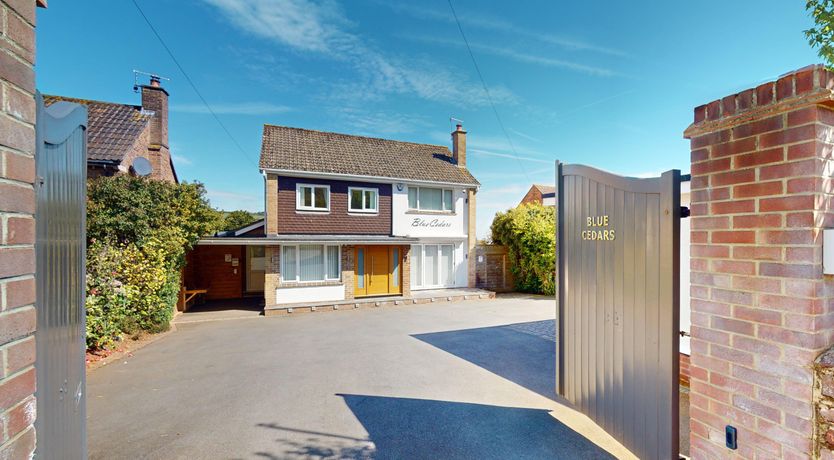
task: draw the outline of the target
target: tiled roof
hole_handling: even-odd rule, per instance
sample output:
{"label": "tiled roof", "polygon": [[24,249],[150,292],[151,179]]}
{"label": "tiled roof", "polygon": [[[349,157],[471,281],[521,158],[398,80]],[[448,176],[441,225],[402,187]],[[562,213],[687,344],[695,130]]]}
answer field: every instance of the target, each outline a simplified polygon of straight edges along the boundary
{"label": "tiled roof", "polygon": [[414,143],[270,125],[264,125],[260,165],[261,169],[274,169],[316,173],[326,173],[460,184],[465,185],[480,185],[467,169],[458,167],[453,161],[449,149],[443,146]]}
{"label": "tiled roof", "polygon": [[139,135],[143,132],[151,117],[147,114],[143,114],[139,106],[65,97],[52,95],[44,95],[44,103],[48,106],[59,101],[64,101],[82,104],[88,108],[88,160],[120,163]]}
{"label": "tiled roof", "polygon": [[534,184],[533,187],[537,188],[542,194],[555,193],[555,186]]}

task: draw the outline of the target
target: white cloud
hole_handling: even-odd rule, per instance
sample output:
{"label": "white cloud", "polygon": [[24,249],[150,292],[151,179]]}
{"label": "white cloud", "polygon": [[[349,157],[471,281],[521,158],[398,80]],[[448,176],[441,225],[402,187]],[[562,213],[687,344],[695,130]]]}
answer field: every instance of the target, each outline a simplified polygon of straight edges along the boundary
{"label": "white cloud", "polygon": [[171,157],[176,166],[189,166],[193,164],[193,162],[187,157],[177,154],[173,153],[172,152]]}
{"label": "white cloud", "polygon": [[240,29],[260,37],[278,41],[299,50],[329,53],[335,52],[341,47],[348,45],[353,38],[334,27],[333,22],[341,22],[341,12],[330,2],[316,3],[305,0],[203,0],[219,9]]}
{"label": "white cloud", "polygon": [[[232,25],[246,32],[310,55],[317,55],[347,63],[359,72],[359,78],[351,78],[350,83],[337,82],[333,83],[335,91],[345,98],[368,99],[386,94],[411,94],[424,99],[462,105],[487,105],[488,101],[480,86],[461,77],[460,73],[424,60],[392,58],[367,45],[359,36],[347,30],[350,23],[339,8],[332,2],[314,2],[307,0],[202,0],[219,9]],[[493,89],[493,99],[497,102],[505,102],[514,100],[507,88],[497,87]]]}
{"label": "white cloud", "polygon": [[495,157],[512,159],[520,161],[534,162],[538,163],[553,164],[555,160],[549,160],[537,158],[523,156],[510,153],[503,153],[478,149],[470,148],[469,152],[473,153],[477,156],[478,155],[490,156]]}
{"label": "white cloud", "polygon": [[207,189],[207,196],[211,204],[214,208],[228,211],[237,210],[246,210],[252,212],[263,212],[264,208],[262,195],[248,194],[211,189]]}
{"label": "white cloud", "polygon": [[[571,61],[526,53],[508,47],[494,46],[475,43],[470,41],[470,47],[474,50],[479,50],[488,54],[506,58],[520,62],[565,69],[594,76],[608,77],[617,75],[617,73],[609,69],[587,65]],[[432,36],[406,36],[406,38],[423,42],[446,46],[461,47],[465,47],[465,43],[460,40],[453,40],[440,38]]]}
{"label": "white cloud", "polygon": [[[291,110],[290,107],[264,102],[241,102],[239,103],[228,103],[212,104],[211,109],[217,114],[244,115],[267,115],[285,113]],[[208,108],[203,104],[172,104],[171,111],[183,113],[202,114],[210,114]]]}
{"label": "white cloud", "polygon": [[540,143],[543,141],[540,139],[532,136],[512,128],[508,128],[509,131],[523,138],[534,142]]}
{"label": "white cloud", "polygon": [[334,107],[328,111],[350,127],[354,134],[378,137],[392,134],[413,132],[431,125],[425,119],[398,112],[389,112],[382,110],[373,110],[357,107]]}
{"label": "white cloud", "polygon": [[[494,32],[500,32],[515,37],[522,37],[542,43],[555,46],[568,51],[587,51],[602,54],[621,57],[627,57],[628,53],[614,48],[593,44],[579,39],[545,33],[520,27],[508,21],[497,18],[483,16],[470,12],[463,14],[457,13],[464,28],[474,28]],[[377,4],[389,7],[393,11],[403,13],[416,18],[454,23],[454,18],[449,10],[442,11],[435,9],[431,9],[402,2],[378,1]]]}

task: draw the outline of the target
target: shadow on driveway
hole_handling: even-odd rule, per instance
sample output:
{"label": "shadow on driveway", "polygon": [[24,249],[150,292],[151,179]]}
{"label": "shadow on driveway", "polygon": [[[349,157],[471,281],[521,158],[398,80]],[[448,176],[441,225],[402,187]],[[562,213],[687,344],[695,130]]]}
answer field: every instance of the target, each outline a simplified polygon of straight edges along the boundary
{"label": "shadow on driveway", "polygon": [[272,459],[283,458],[418,459],[614,459],[611,455],[552,417],[547,410],[420,399],[359,395],[340,395],[369,435],[367,440],[293,429],[272,424],[259,424],[260,427],[274,429],[287,435],[300,433],[310,435],[303,441],[290,441],[281,437],[276,441],[282,444],[284,452],[279,455],[258,451],[257,456]]}
{"label": "shadow on driveway", "polygon": [[471,329],[412,335],[413,337],[474,364],[520,385],[549,399],[562,403],[567,402],[556,394],[555,339],[550,339],[554,326],[554,320],[540,321]]}

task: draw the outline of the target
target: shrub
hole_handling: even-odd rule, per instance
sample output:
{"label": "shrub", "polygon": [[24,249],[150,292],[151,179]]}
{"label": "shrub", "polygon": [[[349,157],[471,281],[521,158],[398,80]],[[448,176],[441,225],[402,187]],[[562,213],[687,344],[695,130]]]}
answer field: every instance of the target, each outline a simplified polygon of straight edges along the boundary
{"label": "shrub", "polygon": [[167,260],[177,264],[178,268],[183,265],[185,252],[193,247],[200,237],[215,232],[220,225],[220,213],[208,205],[204,186],[199,183],[185,183],[177,184],[124,175],[92,179],[88,185],[87,220],[87,235],[88,243],[94,240],[104,240],[122,244],[133,243],[141,246],[153,236],[163,244]]}
{"label": "shrub", "polygon": [[515,278],[516,290],[551,295],[555,293],[555,208],[529,202],[529,204],[523,204],[504,213],[497,213],[491,226],[492,239],[495,243],[507,246],[511,262],[511,270]]}
{"label": "shrub", "polygon": [[185,252],[193,246],[201,236],[215,231],[219,221],[219,213],[210,207],[205,197],[205,190],[201,184],[174,184],[127,176],[92,179],[88,184],[87,221],[87,345],[89,349],[109,348],[125,334],[132,334],[139,331],[158,332],[168,329],[174,310],[180,285],[180,268],[184,265]]}
{"label": "shrub", "polygon": [[219,230],[226,231],[235,230],[252,224],[260,219],[260,217],[250,212],[243,210],[235,210],[226,214],[219,229]]}

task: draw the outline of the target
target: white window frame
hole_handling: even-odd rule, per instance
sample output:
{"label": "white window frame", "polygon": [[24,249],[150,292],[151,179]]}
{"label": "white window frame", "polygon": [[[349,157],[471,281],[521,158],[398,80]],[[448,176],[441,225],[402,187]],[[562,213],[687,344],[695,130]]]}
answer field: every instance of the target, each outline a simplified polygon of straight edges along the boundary
{"label": "white window frame", "polygon": [[[417,208],[412,208],[409,202],[408,207],[409,211],[431,212],[440,213],[455,213],[455,204],[456,200],[455,195],[455,189],[436,187],[414,186],[408,186],[408,189],[415,189],[417,192]],[[420,205],[420,188],[425,189],[435,189],[441,191],[441,207],[444,209],[436,210],[422,209]],[[452,197],[451,209],[445,209],[445,201],[444,196],[446,192],[450,192]]]}
{"label": "white window frame", "polygon": [[[296,183],[296,210],[322,212],[329,212],[330,210],[331,194],[330,185],[303,183]],[[315,206],[315,188],[321,188],[326,189],[326,206],[322,208]],[[302,196],[302,190],[305,188],[313,188],[312,197],[312,206],[304,206]]]}
{"label": "white window frame", "polygon": [[[313,245],[322,247],[324,260],[324,278],[320,280],[313,280],[301,281],[300,278],[301,271],[300,270],[301,261],[300,252],[300,246],[307,246],[311,244],[292,244],[290,245],[281,245],[281,283],[288,283],[307,284],[320,283],[330,281],[340,281],[342,272],[341,257],[342,249],[341,245],[323,244],[313,244]],[[296,255],[295,266],[295,273],[296,277],[293,279],[286,279],[285,276],[284,263],[285,265],[284,250],[285,247],[294,247]],[[328,262],[327,257],[328,247],[337,247],[338,277],[334,278],[328,278],[327,269]]]}
{"label": "white window frame", "polygon": [[[421,284],[411,287],[414,288],[423,289],[446,288],[457,286],[457,277],[456,270],[458,266],[456,256],[458,251],[457,244],[453,243],[421,243],[410,246],[412,251],[419,251],[421,262],[421,273],[419,273]],[[437,255],[434,269],[438,275],[438,279],[442,282],[439,284],[427,284],[426,269],[425,246],[433,246],[437,247]],[[451,254],[452,265],[450,274],[452,279],[450,284],[445,284],[445,280],[440,280],[441,266],[441,246],[451,246],[452,249]]]}
{"label": "white window frame", "polygon": [[[357,187],[348,187],[348,213],[378,214],[379,210],[379,188]],[[362,209],[354,209],[352,206],[352,193],[354,190],[362,192]],[[371,209],[366,207],[365,198],[365,192],[369,191],[372,192],[376,195],[375,203],[375,207]]]}

